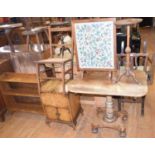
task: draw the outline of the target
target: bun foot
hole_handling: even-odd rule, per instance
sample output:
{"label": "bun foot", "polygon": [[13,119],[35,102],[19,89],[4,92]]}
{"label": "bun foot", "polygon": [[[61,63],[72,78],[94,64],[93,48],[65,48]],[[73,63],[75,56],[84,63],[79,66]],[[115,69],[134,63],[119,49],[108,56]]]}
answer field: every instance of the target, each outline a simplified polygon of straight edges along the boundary
{"label": "bun foot", "polygon": [[121,138],[125,138],[127,134],[126,135],[126,130],[122,130],[124,131],[120,131],[120,136]]}
{"label": "bun foot", "polygon": [[92,127],[92,133],[96,133],[94,134],[98,133],[98,128],[96,127]]}

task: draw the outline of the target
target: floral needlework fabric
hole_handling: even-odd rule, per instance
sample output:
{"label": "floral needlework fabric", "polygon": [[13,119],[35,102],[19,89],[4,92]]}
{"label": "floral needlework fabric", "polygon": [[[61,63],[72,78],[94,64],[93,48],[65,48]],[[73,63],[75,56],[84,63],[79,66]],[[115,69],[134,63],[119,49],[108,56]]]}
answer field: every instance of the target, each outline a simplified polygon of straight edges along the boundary
{"label": "floral needlework fabric", "polygon": [[104,69],[114,69],[114,44],[113,23],[112,21],[105,21],[103,22],[98,22],[80,23],[76,23],[75,26],[75,33],[77,48],[78,57],[79,63],[79,67],[82,68],[92,68],[97,69],[95,68]]}

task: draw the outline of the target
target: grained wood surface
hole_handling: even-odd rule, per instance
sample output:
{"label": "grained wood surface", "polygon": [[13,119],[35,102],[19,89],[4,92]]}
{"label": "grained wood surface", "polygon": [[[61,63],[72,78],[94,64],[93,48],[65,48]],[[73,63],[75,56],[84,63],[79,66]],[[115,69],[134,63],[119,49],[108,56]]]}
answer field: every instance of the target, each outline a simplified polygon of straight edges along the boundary
{"label": "grained wood surface", "polygon": [[[103,74],[101,77],[103,78],[98,78],[98,77],[100,73],[98,73],[92,78],[91,79],[91,74],[89,74],[86,76],[88,77],[81,80],[82,79],[77,79],[72,81],[67,84],[67,87],[68,91],[75,93],[86,94],[106,95],[117,96],[122,96],[137,97],[141,97],[147,94],[148,89],[147,84],[147,79],[144,71],[135,71],[135,74],[136,78],[140,84],[135,83],[131,78],[127,77],[121,79],[118,83],[114,83],[110,80],[106,80],[105,77],[107,76]],[[117,78],[117,77],[119,74],[115,77]]]}
{"label": "grained wood surface", "polygon": [[[1,74],[6,71],[12,71],[13,69],[11,66],[10,60],[8,59],[1,59],[0,57],[0,74]],[[3,116],[4,112],[5,114],[6,108],[5,103],[1,93],[1,89],[0,92],[0,117]],[[3,117],[2,118],[3,120]]]}
{"label": "grained wood surface", "polygon": [[31,74],[17,73],[7,72],[3,74],[0,76],[0,81],[3,82],[10,82],[25,83],[32,83],[37,84],[37,79],[35,74]]}
{"label": "grained wood surface", "polygon": [[16,23],[14,24],[8,24],[0,25],[0,29],[9,29],[19,27],[23,26],[22,25],[22,23]]}
{"label": "grained wood surface", "polygon": [[[62,124],[58,123],[52,123],[50,129],[45,123],[45,117],[41,115],[37,115],[28,113],[19,112],[15,113],[12,115],[8,113],[6,118],[6,122],[2,123],[0,123],[0,137],[89,137],[119,137],[118,132],[109,129],[105,129],[101,130],[98,134],[92,134],[91,132],[91,128],[90,124],[96,119],[93,117],[95,114],[95,109],[96,105],[93,105],[94,101],[92,100],[87,101],[92,104],[91,104],[83,105],[84,112],[84,116],[80,116],[78,119],[76,130],[74,130],[70,127],[67,125]],[[129,113],[129,117],[127,123],[127,137],[154,137],[155,139],[155,120],[154,122],[155,114],[155,99],[154,95],[155,89],[155,81],[154,84],[149,86],[149,91],[146,98],[145,115],[143,118],[140,114],[140,104],[132,103],[125,102],[125,109]],[[144,39],[148,41],[148,50],[149,54],[153,53],[155,50],[155,29],[146,28],[141,30],[142,34],[142,40],[145,40]],[[114,105],[117,107],[117,104]]]}
{"label": "grained wood surface", "polygon": [[[35,74],[14,73],[12,73],[14,72],[6,72],[0,75],[0,80],[1,84],[0,86],[7,109],[14,112],[19,111],[28,112],[39,113],[43,114],[43,110],[40,101],[39,94],[34,84],[36,84],[37,86],[37,79]],[[32,98],[35,97],[38,99],[38,103],[34,102],[34,98]],[[28,85],[27,87],[26,84],[31,84],[32,86],[34,85],[34,87],[32,88]],[[13,84],[16,84],[15,88],[12,88]],[[31,102],[28,103],[27,101],[30,101],[30,98],[29,97],[31,97]],[[22,98],[24,97],[28,97],[23,99]],[[23,84],[23,86],[21,85],[19,84]],[[17,99],[18,96],[18,101]],[[20,87],[21,86],[23,87]]]}

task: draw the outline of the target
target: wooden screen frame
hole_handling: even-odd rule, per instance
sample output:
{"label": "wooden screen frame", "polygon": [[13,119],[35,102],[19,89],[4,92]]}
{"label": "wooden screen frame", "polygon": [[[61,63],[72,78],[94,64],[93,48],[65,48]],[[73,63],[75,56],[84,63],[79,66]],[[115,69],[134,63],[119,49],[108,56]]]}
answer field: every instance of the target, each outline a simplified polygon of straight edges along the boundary
{"label": "wooden screen frame", "polygon": [[[95,18],[97,19],[93,19],[77,20],[72,20],[72,29],[73,45],[74,49],[75,53],[74,53],[76,58],[77,64],[77,70],[80,71],[92,71],[90,70],[95,71],[116,71],[117,69],[117,60],[116,45],[116,18]],[[104,68],[106,69],[102,68],[80,68],[79,63],[77,48],[75,33],[75,24],[79,23],[83,23],[98,22],[105,22],[107,21],[112,21],[113,23],[113,37],[114,43],[113,41],[114,57],[114,68],[110,69],[111,68]]]}

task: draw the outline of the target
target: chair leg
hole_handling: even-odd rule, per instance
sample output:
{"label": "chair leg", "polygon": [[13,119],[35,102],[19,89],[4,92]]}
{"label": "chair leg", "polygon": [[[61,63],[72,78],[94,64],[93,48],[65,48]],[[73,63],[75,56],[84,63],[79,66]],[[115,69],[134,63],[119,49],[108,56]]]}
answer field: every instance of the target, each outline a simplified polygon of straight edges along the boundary
{"label": "chair leg", "polygon": [[40,45],[42,45],[42,46],[41,50],[45,50],[45,46],[43,36],[42,32],[38,34],[41,42]]}
{"label": "chair leg", "polygon": [[29,48],[30,40],[30,36],[28,34],[26,37],[26,46],[29,53]]}
{"label": "chair leg", "polygon": [[47,39],[47,41],[49,41],[49,37],[48,30],[46,29],[44,29],[45,34]]}
{"label": "chair leg", "polygon": [[141,108],[141,116],[144,116],[144,112],[145,104],[145,97],[146,96],[142,97]]}
{"label": "chair leg", "polygon": [[41,46],[40,39],[38,33],[34,36],[36,36],[37,44],[38,50],[41,51]]}

